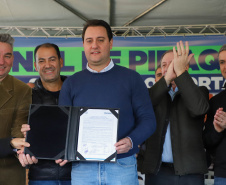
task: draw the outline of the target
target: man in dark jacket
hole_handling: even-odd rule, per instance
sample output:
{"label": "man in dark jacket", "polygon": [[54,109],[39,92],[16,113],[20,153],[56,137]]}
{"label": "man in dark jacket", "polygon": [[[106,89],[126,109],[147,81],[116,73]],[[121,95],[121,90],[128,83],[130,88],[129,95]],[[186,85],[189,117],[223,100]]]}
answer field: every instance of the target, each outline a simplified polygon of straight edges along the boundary
{"label": "man in dark jacket", "polygon": [[[210,109],[207,115],[207,120],[205,125],[204,136],[204,142],[207,149],[208,150],[214,155],[214,184],[217,185],[226,184],[226,130],[225,132],[226,126],[226,89],[215,96],[210,100]],[[219,59],[220,69],[223,77],[226,79],[226,45],[224,45],[220,48],[219,53]]]}
{"label": "man in dark jacket", "polygon": [[[63,83],[66,77],[60,75],[60,70],[63,65],[63,59],[61,58],[59,49],[57,45],[48,43],[46,43],[36,47],[34,52],[35,64],[34,62],[35,68],[40,74],[40,78],[35,81],[35,86],[32,90],[32,103],[34,104],[57,105],[60,91]],[[51,183],[51,185],[59,185],[57,184],[70,185],[71,183],[71,163],[68,163],[62,167],[54,161],[50,160],[38,160],[33,157],[32,158],[28,155],[21,154],[18,156],[23,167],[29,164],[32,164],[29,169],[29,185],[46,185]],[[22,132],[29,130],[29,125],[22,125]],[[33,163],[36,163],[35,166]]]}
{"label": "man in dark jacket", "polygon": [[145,185],[173,185],[178,184],[189,185],[193,184],[198,185],[204,185],[204,176],[203,174],[207,172],[205,153],[202,138],[202,132],[204,124],[204,116],[208,110],[209,106],[208,99],[208,88],[196,86],[187,71],[189,67],[189,62],[193,54],[189,55],[189,49],[188,42],[186,42],[186,50],[181,42],[177,44],[177,52],[175,49],[168,51],[162,56],[161,63],[161,67],[163,76],[149,91],[156,115],[157,127],[156,131],[145,143],[146,148],[145,151],[141,151],[138,157],[138,170],[145,174]]}

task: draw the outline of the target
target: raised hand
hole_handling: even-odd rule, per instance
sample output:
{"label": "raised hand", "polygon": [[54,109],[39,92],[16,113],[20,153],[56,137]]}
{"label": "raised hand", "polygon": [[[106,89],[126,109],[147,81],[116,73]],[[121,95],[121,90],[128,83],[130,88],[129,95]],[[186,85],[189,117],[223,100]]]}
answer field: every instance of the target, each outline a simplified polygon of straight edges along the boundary
{"label": "raised hand", "polygon": [[174,65],[173,60],[169,65],[169,66],[166,73],[165,74],[165,78],[164,76],[167,86],[177,77],[175,72],[174,69]]}
{"label": "raised hand", "polygon": [[177,42],[177,52],[174,46],[173,50],[174,56],[173,62],[174,64],[174,70],[176,74],[177,77],[181,75],[187,68],[188,70],[188,66],[191,59],[194,55],[194,54],[187,55],[189,54],[189,45],[187,40],[185,43],[185,49],[182,41],[179,42]]}

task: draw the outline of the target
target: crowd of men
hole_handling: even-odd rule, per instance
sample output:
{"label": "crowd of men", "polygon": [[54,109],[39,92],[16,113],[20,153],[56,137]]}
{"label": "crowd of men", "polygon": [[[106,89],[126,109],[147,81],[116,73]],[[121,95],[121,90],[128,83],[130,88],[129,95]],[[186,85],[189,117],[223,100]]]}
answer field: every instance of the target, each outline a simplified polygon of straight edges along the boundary
{"label": "crowd of men", "polygon": [[[50,43],[45,43],[36,47],[34,53],[34,66],[40,77],[36,80],[33,88],[18,80],[9,74],[14,59],[13,54],[13,47],[14,39],[8,34],[0,34],[0,162],[0,185],[25,185],[25,167],[29,169],[29,185],[84,185],[106,184],[113,185],[138,185],[137,169],[145,175],[145,185],[173,185],[177,184],[186,185],[204,185],[204,175],[208,170],[206,159],[206,150],[214,157],[215,181],[216,185],[226,184],[226,138],[225,134],[226,122],[226,101],[225,90],[215,96],[209,101],[209,93],[207,87],[197,87],[188,72],[189,62],[194,55],[189,53],[189,45],[181,41],[171,50],[166,51],[162,56],[160,63],[156,70],[156,82],[151,88],[147,89],[140,75],[134,71],[118,65],[110,58],[110,51],[113,46],[113,35],[109,24],[102,20],[88,20],[84,26],[82,36],[85,54],[88,62],[85,69],[69,77],[61,76],[60,73],[63,63],[58,45]],[[72,162],[60,159],[56,160],[37,159],[33,156],[24,153],[24,147],[30,147],[29,143],[25,142],[26,133],[31,129],[27,122],[28,113],[30,104],[55,105],[68,106],[110,108],[120,108],[118,128],[118,140],[114,145],[117,152],[117,163],[99,162]],[[226,79],[226,44],[219,50],[219,64],[222,75]],[[204,118],[207,113],[207,121],[204,123]]]}

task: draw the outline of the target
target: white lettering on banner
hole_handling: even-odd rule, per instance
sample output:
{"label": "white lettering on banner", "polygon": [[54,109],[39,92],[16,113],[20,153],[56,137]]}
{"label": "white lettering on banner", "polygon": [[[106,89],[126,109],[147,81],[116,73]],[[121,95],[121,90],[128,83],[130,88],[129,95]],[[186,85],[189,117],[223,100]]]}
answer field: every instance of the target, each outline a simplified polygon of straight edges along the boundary
{"label": "white lettering on banner", "polygon": [[151,77],[147,78],[144,80],[144,81],[147,87],[148,88],[149,88],[155,84],[155,78]]}
{"label": "white lettering on banner", "polygon": [[198,85],[198,80],[197,82],[196,78],[192,77],[193,80],[196,85]]}
{"label": "white lettering on banner", "polygon": [[199,77],[198,80],[199,83],[197,84],[200,86],[205,86],[209,89],[207,90],[211,90],[210,86],[211,82],[210,78],[206,77]]}
{"label": "white lettering on banner", "polygon": [[[214,86],[215,90],[217,90],[221,89],[220,85],[220,81],[223,81],[223,77],[211,77],[211,81],[215,81],[215,88]],[[224,81],[223,85],[225,83]]]}
{"label": "white lettering on banner", "polygon": [[[217,91],[222,90],[223,83],[224,85],[226,82],[222,76],[218,77],[196,77],[198,78],[192,77],[192,78],[195,84],[201,86],[205,86],[209,89],[207,90],[213,91]],[[150,78],[146,78],[144,81],[147,87],[149,88],[155,84],[155,78],[153,77],[148,77]]]}

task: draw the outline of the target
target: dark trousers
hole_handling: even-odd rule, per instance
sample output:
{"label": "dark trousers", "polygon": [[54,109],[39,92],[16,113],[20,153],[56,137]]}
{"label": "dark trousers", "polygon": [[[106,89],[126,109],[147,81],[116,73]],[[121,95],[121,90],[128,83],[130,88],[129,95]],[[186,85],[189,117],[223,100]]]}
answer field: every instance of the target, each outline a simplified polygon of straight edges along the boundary
{"label": "dark trousers", "polygon": [[174,168],[170,166],[164,166],[162,165],[157,175],[151,174],[146,174],[145,177],[145,185],[204,185],[204,175],[200,174],[193,174],[178,176],[180,175],[175,175]]}

